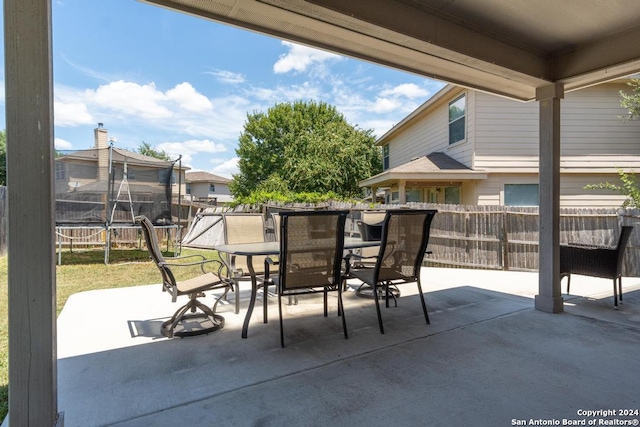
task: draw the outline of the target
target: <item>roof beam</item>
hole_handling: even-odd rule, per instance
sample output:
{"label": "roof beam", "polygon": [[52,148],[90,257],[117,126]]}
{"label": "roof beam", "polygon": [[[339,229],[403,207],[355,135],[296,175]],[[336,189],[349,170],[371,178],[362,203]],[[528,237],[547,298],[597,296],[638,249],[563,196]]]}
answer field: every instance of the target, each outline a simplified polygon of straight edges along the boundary
{"label": "roof beam", "polygon": [[425,53],[471,67],[482,66],[484,70],[499,73],[503,68],[538,78],[548,80],[550,76],[546,57],[542,55],[515,45],[507,40],[502,40],[486,31],[471,28],[441,17],[422,9],[400,2],[384,0],[351,0],[347,2],[340,0],[305,0],[310,3],[319,5],[373,25],[384,28],[400,35],[407,36],[428,44],[425,48]]}
{"label": "roof beam", "polygon": [[594,43],[563,52],[554,58],[552,66],[552,78],[556,81],[563,83],[566,91],[607,81],[634,73],[640,68],[640,28],[635,28],[598,41]]}

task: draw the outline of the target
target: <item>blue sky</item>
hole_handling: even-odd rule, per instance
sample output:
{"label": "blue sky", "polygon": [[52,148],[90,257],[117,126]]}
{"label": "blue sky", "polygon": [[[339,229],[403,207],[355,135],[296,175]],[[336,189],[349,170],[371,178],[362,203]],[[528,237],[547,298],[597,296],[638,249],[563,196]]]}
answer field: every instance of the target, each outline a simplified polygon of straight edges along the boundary
{"label": "blue sky", "polygon": [[[361,61],[344,57],[131,0],[53,0],[53,32],[55,143],[57,149],[84,149],[93,146],[93,130],[100,121],[115,140],[115,146],[134,150],[145,142],[174,156],[183,155],[183,165],[228,177],[237,172],[236,147],[248,114],[266,110],[277,103],[301,100],[323,101],[335,106],[351,124],[363,129],[373,129],[376,136],[380,136],[443,87],[444,83]],[[4,63],[1,76],[2,94],[0,128],[5,129],[4,98]]]}

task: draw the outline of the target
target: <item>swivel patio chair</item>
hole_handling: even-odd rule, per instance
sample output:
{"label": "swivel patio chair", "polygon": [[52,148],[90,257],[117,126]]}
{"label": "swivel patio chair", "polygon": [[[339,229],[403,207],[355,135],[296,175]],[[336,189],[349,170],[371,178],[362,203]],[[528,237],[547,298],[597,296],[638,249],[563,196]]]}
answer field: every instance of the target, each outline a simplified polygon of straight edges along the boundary
{"label": "swivel patio chair", "polygon": [[[385,216],[382,227],[381,242],[374,267],[359,266],[356,261],[348,273],[350,277],[358,279],[372,288],[372,293],[375,303],[380,331],[384,335],[384,330],[379,301],[381,297],[385,299],[387,309],[389,305],[389,300],[391,292],[390,288],[401,284],[415,282],[417,285],[426,323],[430,323],[420,280],[420,272],[423,259],[425,255],[429,239],[431,222],[437,211],[433,210],[388,210]],[[351,259],[356,260],[359,255],[352,255]]]}
{"label": "swivel patio chair", "polygon": [[[260,213],[223,213],[224,235],[224,244],[260,243],[266,241],[266,233],[264,216]],[[242,256],[226,255],[225,261],[229,267],[231,274],[230,276],[235,285],[234,289],[235,299],[235,314],[239,313],[239,307],[240,301],[239,294],[240,290],[239,286],[240,282],[251,282],[251,277],[246,257]],[[252,265],[257,278],[264,273],[264,267],[265,257],[252,259]],[[261,280],[257,287],[263,287],[264,322],[267,322],[267,294],[268,286],[263,286],[265,281]]]}
{"label": "swivel patio chair", "polygon": [[[277,267],[278,271],[272,279],[277,288],[279,310],[281,346],[284,347],[284,336],[282,306],[282,297],[323,292],[324,316],[328,317],[328,292],[338,292],[338,314],[342,319],[344,338],[348,338],[346,323],[343,311],[342,291],[345,278],[342,273],[345,222],[349,211],[295,211],[281,213],[280,236],[280,255]],[[269,263],[268,261],[266,274],[269,278]]]}
{"label": "swivel patio chair", "polygon": [[[233,286],[233,282],[226,277],[228,273],[225,265],[220,260],[207,260],[201,255],[194,255],[175,257],[169,262],[164,258],[160,249],[155,228],[149,219],[144,216],[138,216],[134,219],[141,227],[150,256],[161,273],[163,290],[171,294],[172,302],[176,302],[178,296],[188,295],[189,301],[178,309],[171,318],[163,323],[161,327],[162,334],[169,338],[175,336],[181,337],[207,334],[224,327],[224,317],[215,313],[219,300],[224,297]],[[203,273],[182,281],[177,281],[172,269],[184,268],[197,267]],[[222,294],[216,299],[212,309],[197,299],[205,296],[204,291],[222,290]],[[197,261],[183,262],[189,259],[198,259]],[[196,313],[199,308],[200,313]]]}
{"label": "swivel patio chair", "polygon": [[625,249],[628,243],[633,227],[631,226],[622,226],[616,247],[604,246],[569,244],[560,246],[560,279],[567,276],[567,294],[569,294],[570,288],[571,274],[585,275],[589,276],[612,279],[613,283],[614,309],[618,309],[618,295],[621,304],[623,299],[622,292],[622,267]]}

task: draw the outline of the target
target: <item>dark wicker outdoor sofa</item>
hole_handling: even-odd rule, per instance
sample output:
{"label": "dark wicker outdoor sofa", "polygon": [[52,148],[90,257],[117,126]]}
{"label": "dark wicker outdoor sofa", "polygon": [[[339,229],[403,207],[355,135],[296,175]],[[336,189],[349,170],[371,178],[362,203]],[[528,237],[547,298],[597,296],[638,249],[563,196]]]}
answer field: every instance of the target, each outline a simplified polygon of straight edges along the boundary
{"label": "dark wicker outdoor sofa", "polygon": [[567,293],[569,293],[570,287],[571,274],[585,275],[589,276],[612,279],[613,283],[614,308],[618,310],[618,294],[620,302],[622,302],[622,267],[625,249],[628,243],[633,227],[631,226],[622,226],[618,242],[615,247],[572,244],[564,245],[560,245],[560,279],[567,276]]}

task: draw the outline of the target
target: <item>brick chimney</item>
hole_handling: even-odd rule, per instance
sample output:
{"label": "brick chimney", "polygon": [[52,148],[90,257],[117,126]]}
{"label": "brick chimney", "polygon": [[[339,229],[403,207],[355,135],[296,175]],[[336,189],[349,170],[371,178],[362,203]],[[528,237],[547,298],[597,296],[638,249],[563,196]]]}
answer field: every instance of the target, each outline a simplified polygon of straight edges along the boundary
{"label": "brick chimney", "polygon": [[94,136],[95,146],[98,150],[98,179],[101,181],[108,181],[109,153],[109,148],[108,133],[107,129],[103,128],[103,123],[98,123],[98,127],[94,131]]}

